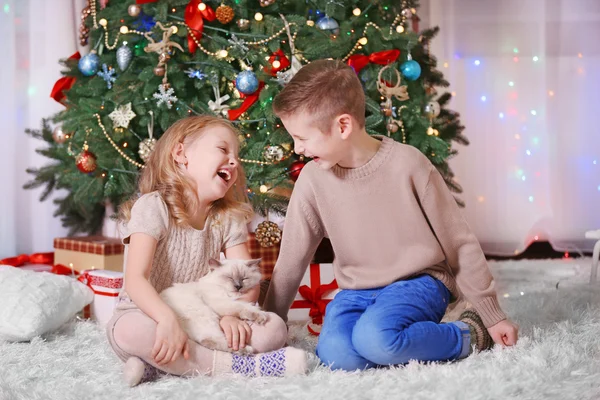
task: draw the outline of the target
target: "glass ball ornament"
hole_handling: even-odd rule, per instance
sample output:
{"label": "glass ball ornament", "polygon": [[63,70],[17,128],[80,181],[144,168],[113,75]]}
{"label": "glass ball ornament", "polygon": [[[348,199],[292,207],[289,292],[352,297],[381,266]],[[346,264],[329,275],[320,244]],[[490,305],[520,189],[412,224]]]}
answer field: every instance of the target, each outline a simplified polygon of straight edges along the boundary
{"label": "glass ball ornament", "polygon": [[238,19],[236,22],[236,23],[238,27],[241,31],[245,31],[249,29],[250,27],[250,21],[247,19]]}
{"label": "glass ball ornament", "polygon": [[96,156],[95,154],[85,149],[76,157],[76,165],[79,170],[83,173],[89,173],[95,171],[96,167],[97,167]]}
{"label": "glass ball ornament", "polygon": [[441,108],[438,102],[434,101],[430,101],[425,105],[424,109],[424,113],[427,118],[431,119],[436,117],[440,115]]}
{"label": "glass ball ornament", "polygon": [[135,17],[139,16],[142,10],[141,6],[137,4],[131,4],[128,8],[128,13],[131,17]]}
{"label": "glass ball ornament", "polygon": [[409,59],[401,65],[400,69],[403,75],[407,80],[411,81],[415,81],[420,77],[421,73],[421,69],[420,65],[415,60]]}
{"label": "glass ball ornament", "polygon": [[247,70],[248,71],[243,71],[237,75],[236,80],[236,86],[237,90],[246,95],[250,95],[254,93],[258,90],[259,84],[258,79],[253,71]]}
{"label": "glass ball ornament", "polygon": [[141,159],[145,162],[147,162],[155,148],[157,141],[156,139],[152,138],[147,138],[140,142],[139,146],[138,153]]}
{"label": "glass ball ornament", "polygon": [[278,162],[282,160],[284,156],[284,151],[282,147],[277,145],[270,145],[272,146],[267,146],[263,152],[263,157],[266,161],[273,162]]}
{"label": "glass ball ornament", "polygon": [[327,31],[335,35],[338,35],[340,30],[339,27],[339,23],[334,19],[328,16],[324,16],[317,21],[316,24],[317,27],[322,30]]}
{"label": "glass ball ornament", "polygon": [[61,144],[65,142],[68,138],[68,134],[66,134],[63,130],[61,126],[58,126],[54,128],[52,135],[53,140],[58,144]]}
{"label": "glass ball ornament", "polygon": [[86,76],[93,76],[98,72],[100,63],[100,57],[95,53],[97,52],[93,51],[88,54],[84,56],[80,59],[78,63],[78,67],[82,74]]}

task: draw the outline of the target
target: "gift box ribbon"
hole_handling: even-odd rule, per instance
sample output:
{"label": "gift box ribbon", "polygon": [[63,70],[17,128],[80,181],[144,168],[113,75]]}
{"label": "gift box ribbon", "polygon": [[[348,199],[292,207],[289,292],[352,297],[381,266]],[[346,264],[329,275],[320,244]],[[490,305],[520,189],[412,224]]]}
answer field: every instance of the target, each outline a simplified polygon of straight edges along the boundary
{"label": "gift box ribbon", "polygon": [[[320,264],[310,264],[310,286],[304,285],[300,287],[298,291],[305,300],[297,300],[293,302],[291,308],[295,309],[300,308],[309,308],[309,314],[314,324],[322,324],[327,304],[332,300],[328,299],[323,299],[323,296],[332,291],[338,289],[337,281],[334,279],[331,283],[322,285],[320,281]],[[309,325],[308,330],[314,335],[318,336],[318,332],[314,331]]]}

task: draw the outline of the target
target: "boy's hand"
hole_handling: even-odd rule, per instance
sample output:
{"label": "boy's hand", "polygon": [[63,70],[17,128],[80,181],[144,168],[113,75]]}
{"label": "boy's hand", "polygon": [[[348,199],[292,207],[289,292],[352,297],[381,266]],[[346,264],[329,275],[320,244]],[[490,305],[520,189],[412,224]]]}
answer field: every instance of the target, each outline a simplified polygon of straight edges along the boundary
{"label": "boy's hand", "polygon": [[235,351],[245,347],[250,342],[252,331],[249,325],[244,321],[232,316],[223,316],[219,323],[221,328],[225,334],[229,348],[231,348]]}
{"label": "boy's hand", "polygon": [[518,326],[510,320],[503,320],[487,329],[489,333],[495,343],[500,344],[504,346],[512,346],[516,344],[518,340]]}

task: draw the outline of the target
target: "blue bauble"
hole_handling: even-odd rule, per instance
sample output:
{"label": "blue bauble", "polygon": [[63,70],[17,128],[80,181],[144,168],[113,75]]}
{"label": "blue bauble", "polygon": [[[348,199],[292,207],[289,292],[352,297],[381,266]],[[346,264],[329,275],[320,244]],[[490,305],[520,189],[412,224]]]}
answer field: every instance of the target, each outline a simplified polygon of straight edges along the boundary
{"label": "blue bauble", "polygon": [[414,81],[419,78],[421,73],[421,68],[417,61],[412,60],[408,60],[401,65],[400,69],[403,75],[406,79],[410,81]]}
{"label": "blue bauble", "polygon": [[329,31],[334,34],[337,35],[339,34],[339,23],[334,19],[328,16],[324,16],[317,21],[316,24],[318,28],[325,31]]}
{"label": "blue bauble", "polygon": [[236,80],[236,86],[237,90],[246,95],[250,95],[257,91],[259,86],[259,81],[255,74],[251,70],[246,70],[238,74]]}
{"label": "blue bauble", "polygon": [[93,52],[87,55],[86,55],[80,59],[78,63],[78,67],[82,74],[86,76],[90,76],[94,75],[98,72],[99,68],[100,60],[99,56]]}

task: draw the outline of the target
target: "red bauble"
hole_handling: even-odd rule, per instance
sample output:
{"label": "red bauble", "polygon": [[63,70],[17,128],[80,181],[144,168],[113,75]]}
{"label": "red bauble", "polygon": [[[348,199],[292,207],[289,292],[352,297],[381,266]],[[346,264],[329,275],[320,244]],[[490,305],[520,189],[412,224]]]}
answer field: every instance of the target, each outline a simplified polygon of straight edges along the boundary
{"label": "red bauble", "polygon": [[83,150],[76,158],[76,165],[79,170],[84,173],[89,173],[95,170],[97,165],[96,160],[96,156],[91,152],[87,150]]}
{"label": "red bauble", "polygon": [[302,170],[306,163],[303,161],[299,160],[292,163],[289,168],[289,174],[291,179],[295,182],[298,178]]}

